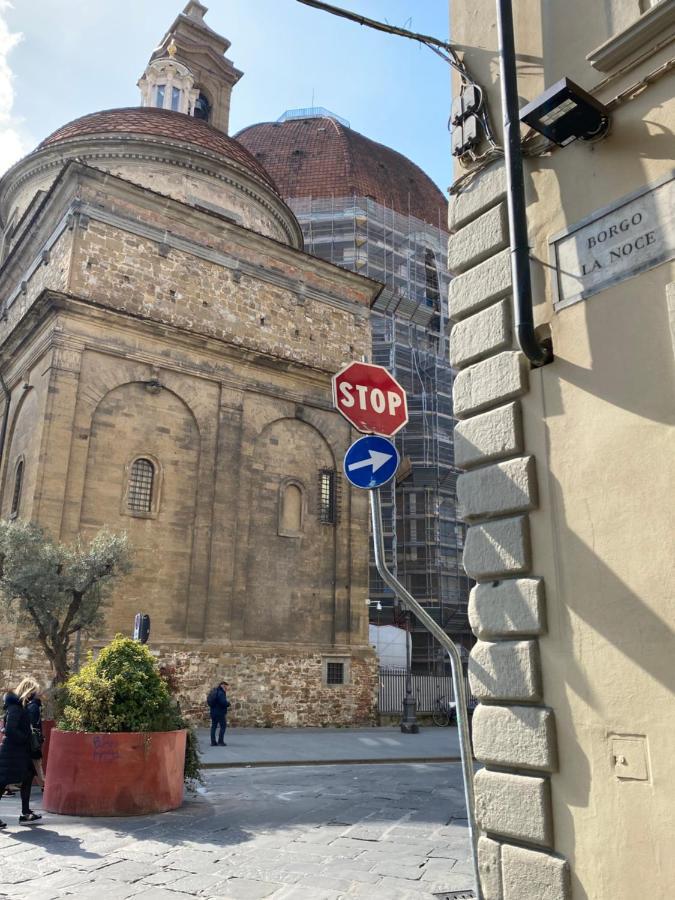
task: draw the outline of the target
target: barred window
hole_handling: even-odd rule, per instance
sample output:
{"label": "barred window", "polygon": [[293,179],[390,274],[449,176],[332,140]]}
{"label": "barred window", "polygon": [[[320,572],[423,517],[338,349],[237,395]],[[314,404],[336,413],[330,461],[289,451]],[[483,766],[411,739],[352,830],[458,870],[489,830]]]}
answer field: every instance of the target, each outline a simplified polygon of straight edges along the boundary
{"label": "barred window", "polygon": [[20,459],[16,466],[15,472],[14,489],[12,498],[11,513],[12,516],[17,516],[19,511],[21,500],[24,470],[24,461]]}
{"label": "barred window", "polygon": [[155,475],[155,466],[151,461],[145,458],[139,458],[133,462],[129,479],[127,498],[128,509],[137,512],[148,512],[152,511],[153,490]]}
{"label": "barred window", "polygon": [[337,523],[337,473],[332,469],[322,469],[319,474],[319,521],[324,524],[328,524],[333,525]]}
{"label": "barred window", "polygon": [[344,662],[326,662],[326,685],[340,685],[344,684]]}

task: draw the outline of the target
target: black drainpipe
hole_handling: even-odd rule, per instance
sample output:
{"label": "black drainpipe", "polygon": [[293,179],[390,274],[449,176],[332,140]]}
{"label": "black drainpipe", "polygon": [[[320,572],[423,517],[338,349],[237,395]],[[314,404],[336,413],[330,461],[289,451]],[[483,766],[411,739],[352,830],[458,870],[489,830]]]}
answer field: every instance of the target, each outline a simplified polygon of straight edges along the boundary
{"label": "black drainpipe", "polygon": [[533,317],[528,235],[521,144],[512,8],[512,0],[497,0],[497,12],[500,53],[501,88],[504,134],[503,138],[507,180],[507,197],[511,252],[515,331],[519,346],[535,368],[553,362],[552,347],[547,343],[541,343],[535,335]]}

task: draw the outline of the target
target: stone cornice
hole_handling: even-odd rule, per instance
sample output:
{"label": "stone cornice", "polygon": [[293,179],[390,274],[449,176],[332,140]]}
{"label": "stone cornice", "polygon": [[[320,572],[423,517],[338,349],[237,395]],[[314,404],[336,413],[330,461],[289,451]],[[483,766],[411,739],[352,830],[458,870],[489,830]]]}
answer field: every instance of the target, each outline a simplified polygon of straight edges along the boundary
{"label": "stone cornice", "polygon": [[[300,303],[312,298],[367,320],[368,307],[308,284],[300,278],[289,277],[272,269],[212,249],[196,241],[171,233],[166,230],[85,202],[76,197],[70,199],[51,231],[38,245],[30,262],[16,274],[19,261],[14,251],[0,269],[0,294],[3,282],[14,269],[14,287],[9,290],[2,307],[6,311],[24,290],[24,286],[37,269],[48,261],[50,250],[67,229],[91,220],[97,221],[155,242],[169,249],[173,248],[296,294]],[[316,270],[327,269],[330,277],[368,287],[373,295],[382,287],[358,274],[339,268],[238,225],[218,216],[221,229],[235,229],[238,235],[244,234],[253,243],[272,243],[275,252],[269,257],[289,255],[293,263],[298,267],[298,254],[304,264]],[[140,190],[150,198],[160,200],[165,209],[171,205],[181,212],[181,217],[190,216],[201,222],[212,222],[216,214],[198,209],[122,179],[83,165],[71,163],[69,169],[72,175],[98,180],[104,180],[111,195],[121,193],[137,199]],[[55,194],[66,196],[68,177],[63,177],[53,188],[52,201],[59,202]],[[47,213],[45,200],[40,208]]]}
{"label": "stone cornice", "polygon": [[263,207],[281,229],[292,246],[300,249],[303,244],[302,232],[293,213],[269,185],[245,167],[232,160],[189,143],[176,141],[169,147],[166,138],[123,133],[96,136],[92,135],[65,140],[29,155],[12,167],[0,180],[0,216],[4,207],[11,205],[9,198],[27,181],[38,175],[61,168],[70,160],[95,162],[103,160],[142,161],[163,164],[205,175],[226,184]]}

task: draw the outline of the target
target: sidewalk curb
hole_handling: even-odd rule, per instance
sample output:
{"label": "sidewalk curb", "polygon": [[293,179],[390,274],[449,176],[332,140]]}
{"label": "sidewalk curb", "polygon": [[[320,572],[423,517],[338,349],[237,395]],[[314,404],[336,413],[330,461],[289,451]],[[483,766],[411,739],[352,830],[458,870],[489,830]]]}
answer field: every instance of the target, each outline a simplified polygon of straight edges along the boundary
{"label": "sidewalk curb", "polygon": [[246,768],[269,767],[314,766],[359,765],[380,765],[413,763],[422,764],[445,763],[460,763],[462,757],[458,756],[438,757],[368,758],[320,760],[257,761],[217,762],[203,762],[200,766],[204,769]]}

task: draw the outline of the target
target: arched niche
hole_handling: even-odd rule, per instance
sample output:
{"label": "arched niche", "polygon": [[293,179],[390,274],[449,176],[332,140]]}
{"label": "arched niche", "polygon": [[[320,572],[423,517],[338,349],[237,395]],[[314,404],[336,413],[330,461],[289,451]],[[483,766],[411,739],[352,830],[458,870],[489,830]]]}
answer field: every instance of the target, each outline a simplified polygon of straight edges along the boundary
{"label": "arched niche", "polygon": [[[252,454],[253,463],[251,482],[249,533],[246,561],[246,596],[240,599],[243,606],[244,639],[286,643],[328,643],[332,641],[334,617],[336,524],[322,523],[320,519],[320,472],[336,468],[331,448],[317,429],[301,420],[285,418],[271,423],[257,437]],[[279,529],[280,515],[279,503],[286,489],[302,486],[302,530],[291,539]]]}
{"label": "arched niche", "polygon": [[[80,531],[88,537],[105,526],[115,531],[127,531],[133,548],[133,571],[117,587],[107,621],[109,631],[128,631],[136,611],[142,611],[151,614],[153,635],[168,638],[182,636],[189,593],[200,454],[200,435],[193,412],[182,399],[166,388],[157,390],[141,382],[131,382],[112,389],[98,403],[92,418],[81,509]],[[145,513],[130,509],[127,501],[130,467],[136,459],[150,459],[161,482],[155,482],[152,508]]]}

